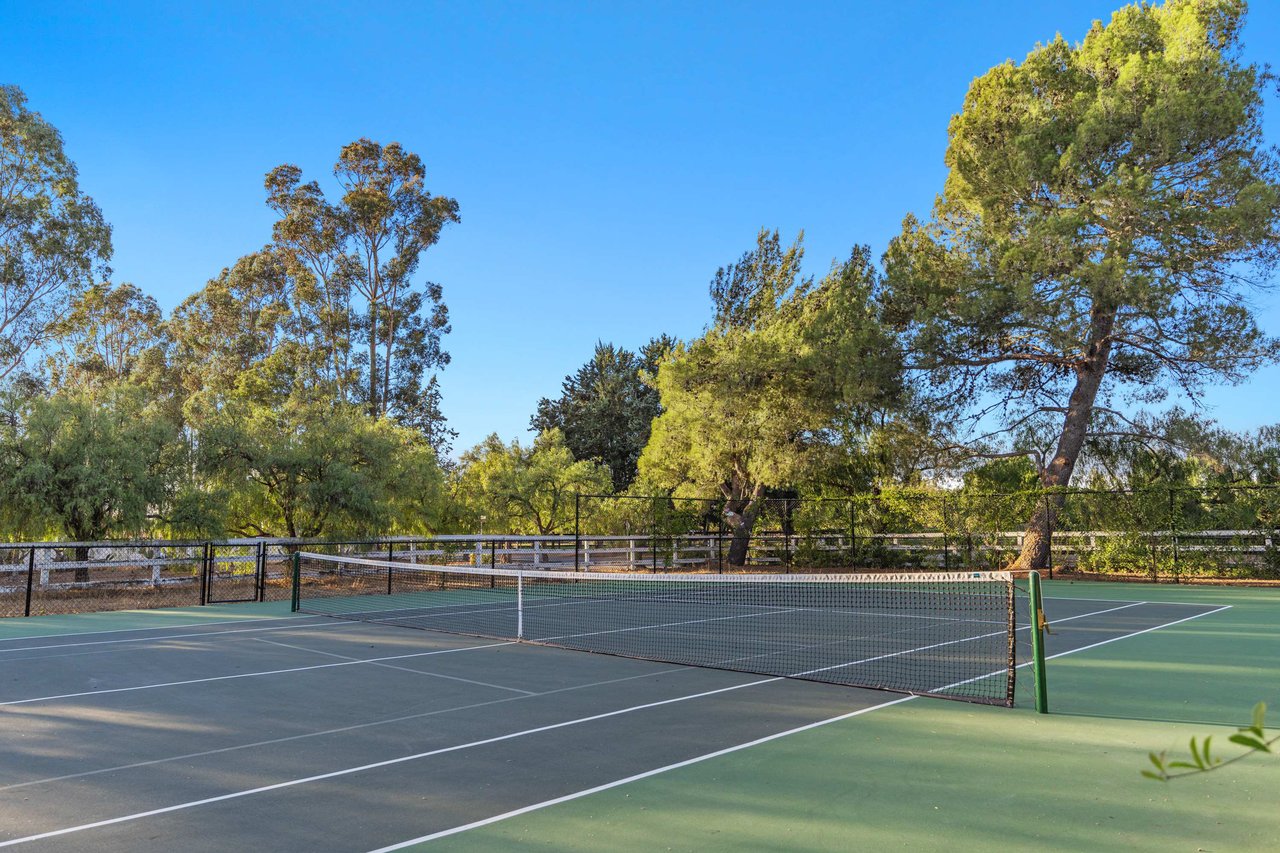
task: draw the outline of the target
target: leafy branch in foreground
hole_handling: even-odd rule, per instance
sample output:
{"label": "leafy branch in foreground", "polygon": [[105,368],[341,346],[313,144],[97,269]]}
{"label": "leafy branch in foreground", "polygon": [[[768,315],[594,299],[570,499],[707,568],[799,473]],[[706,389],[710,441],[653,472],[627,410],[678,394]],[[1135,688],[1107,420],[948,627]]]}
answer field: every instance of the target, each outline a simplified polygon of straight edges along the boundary
{"label": "leafy branch in foreground", "polygon": [[[1230,742],[1246,748],[1244,752],[1227,760],[1211,755],[1212,736],[1206,737],[1201,744],[1194,736],[1190,741],[1191,761],[1169,761],[1166,752],[1149,752],[1149,759],[1156,769],[1140,771],[1144,777],[1166,782],[1172,779],[1211,771],[1236,762],[1256,753],[1272,753],[1272,747],[1280,742],[1280,734],[1276,734],[1268,739],[1265,727],[1266,704],[1260,701],[1253,709],[1251,725],[1240,729],[1228,738]],[[1182,770],[1186,772],[1170,772],[1174,770]]]}

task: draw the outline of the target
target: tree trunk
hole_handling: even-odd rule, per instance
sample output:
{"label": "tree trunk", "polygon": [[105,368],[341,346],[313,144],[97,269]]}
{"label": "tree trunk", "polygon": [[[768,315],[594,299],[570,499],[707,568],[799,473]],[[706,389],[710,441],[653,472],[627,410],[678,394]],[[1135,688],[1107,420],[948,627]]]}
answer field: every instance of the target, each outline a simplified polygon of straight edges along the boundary
{"label": "tree trunk", "polygon": [[1095,308],[1091,312],[1090,343],[1082,361],[1076,368],[1076,384],[1069,401],[1054,456],[1041,474],[1041,484],[1052,491],[1046,499],[1038,502],[1025,529],[1021,552],[1010,568],[1015,571],[1038,570],[1048,566],[1053,526],[1066,498],[1060,490],[1068,485],[1086,438],[1097,394],[1106,371],[1111,349],[1110,335],[1115,319],[1114,311]]}
{"label": "tree trunk", "polygon": [[723,512],[724,519],[728,524],[732,533],[728,555],[728,562],[731,567],[741,567],[746,565],[753,528],[760,511],[760,497],[764,491],[764,486],[758,485],[747,491],[746,485],[735,476],[726,489],[726,501]]}
{"label": "tree trunk", "polygon": [[89,567],[83,564],[89,560],[90,556],[90,548],[83,546],[78,546],[73,549],[74,559],[77,565],[74,571],[74,582],[81,583],[85,583],[91,581]]}

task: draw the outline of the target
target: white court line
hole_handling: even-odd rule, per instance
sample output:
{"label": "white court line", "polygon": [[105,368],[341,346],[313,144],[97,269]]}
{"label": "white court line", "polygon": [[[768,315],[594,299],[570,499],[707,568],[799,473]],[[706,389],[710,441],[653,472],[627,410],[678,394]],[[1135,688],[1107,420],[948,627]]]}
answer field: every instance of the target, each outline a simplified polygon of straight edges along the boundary
{"label": "white court line", "polygon": [[14,706],[40,702],[135,691],[229,680],[282,674],[381,662],[385,661],[478,650],[515,644],[515,640],[481,645],[383,657],[371,659],[360,659],[327,664],[321,664],[268,671],[262,671],[186,680],[47,696],[0,702],[0,707]]}
{"label": "white court line", "polygon": [[108,773],[221,754],[325,736],[339,734],[430,717],[569,692],[687,671],[696,667],[679,666],[673,668],[559,688],[526,696],[513,696],[421,712],[414,714],[376,720],[339,727],[190,753],[108,767],[0,786],[0,791],[46,784]]}
{"label": "white court line", "polygon": [[546,725],[484,739],[316,775],[286,781],[141,812],[0,842],[1,848],[126,822],[309,783],[335,778],[430,757],[501,742],[521,737],[618,716],[624,714],[673,704],[783,680],[779,677],[753,681],[708,691],[667,699]]}
{"label": "white court line", "polygon": [[[227,635],[245,633],[297,629],[307,629],[317,627],[334,627],[333,623],[317,622],[307,625],[282,625],[269,627],[234,629],[226,631],[214,631],[122,639],[58,644],[51,644],[13,648],[0,648],[0,654],[15,652],[115,644],[150,642],[161,640]],[[310,616],[302,618],[313,619],[320,619],[320,616]],[[239,620],[243,621],[278,621],[276,620]],[[205,627],[203,626],[186,626],[190,627]]]}
{"label": "white court line", "polygon": [[[308,783],[347,775],[520,737],[628,713],[783,680],[783,677],[773,677],[709,691],[626,708],[421,753],[217,796],[0,842],[0,848],[107,826]],[[382,848],[375,853],[400,849],[437,838],[451,835],[635,781],[793,734],[917,698],[912,695],[817,722],[639,774],[468,824]],[[1224,607],[1051,656],[1056,658],[1216,613],[1231,607]]]}
{"label": "white court line", "polygon": [[[304,615],[300,616],[265,616],[231,620],[148,627],[114,629],[98,631],[87,631],[13,637],[0,639],[0,643],[26,640],[101,635],[119,633],[131,633],[147,631],[169,630],[190,627],[211,627],[216,625],[235,624],[247,622],[299,620],[319,618],[315,615]],[[124,613],[152,613],[156,611],[114,611]],[[66,614],[70,615],[88,615],[86,614]]]}
{"label": "white court line", "polygon": [[[627,784],[739,751],[785,737],[919,698],[915,694],[895,700],[816,722],[654,769],[479,820],[373,850],[368,853],[389,853],[419,844],[454,835],[598,793]],[[1058,658],[1157,630],[1230,609],[1228,605],[1215,609],[1133,633],[1052,655],[1046,659]],[[1030,666],[1029,662],[1018,667]]]}
{"label": "white court line", "polygon": [[[1101,602],[1107,602],[1126,601],[1126,599],[1106,599],[1051,596],[1045,595],[1042,599],[1067,602],[1074,601]],[[1212,607],[1216,605],[1205,602],[1146,601],[1141,603],[1176,606],[1185,606]]]}
{"label": "white court line", "polygon": [[[532,696],[537,694],[533,691],[529,691],[488,682],[464,678],[428,671],[417,670],[406,667],[383,663],[374,663],[375,666],[422,676],[444,679]],[[361,663],[361,659],[352,656],[335,653],[298,645],[289,644],[262,638],[254,638],[256,641],[281,647]]]}

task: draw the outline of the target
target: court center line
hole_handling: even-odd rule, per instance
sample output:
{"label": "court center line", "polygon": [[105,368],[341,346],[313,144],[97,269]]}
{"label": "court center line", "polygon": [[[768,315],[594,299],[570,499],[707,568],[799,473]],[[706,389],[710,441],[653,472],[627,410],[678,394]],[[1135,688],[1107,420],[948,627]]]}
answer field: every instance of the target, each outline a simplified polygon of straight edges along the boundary
{"label": "court center line", "polygon": [[47,696],[0,702],[0,707],[22,705],[39,702],[108,694],[196,684],[299,672],[380,662],[390,660],[394,660],[485,649],[515,644],[515,640],[481,645],[383,657],[371,659],[361,659],[331,663],[266,671],[262,671],[186,680]]}
{"label": "court center line", "polygon": [[[389,853],[434,840],[454,835],[588,796],[627,784],[716,758],[806,731],[920,698],[914,694],[891,701],[809,724],[695,757],[572,793],[533,804],[469,823],[375,849],[368,853]],[[1062,657],[1199,618],[1230,609],[1230,604],[1216,609],[1118,637],[1048,656],[1051,659]],[[1018,668],[1029,666],[1031,662],[1019,664]],[[1001,670],[982,677],[1000,674]]]}
{"label": "court center line", "polygon": [[0,849],[28,842],[52,838],[230,800],[330,779],[501,742],[563,728],[615,717],[620,715],[702,698],[783,680],[780,676],[747,682],[713,690],[652,702],[532,728],[520,731],[344,769],[257,787],[66,828],[54,830],[0,842]]}
{"label": "court center line", "polygon": [[[533,691],[529,691],[503,685],[434,672],[417,670],[401,666],[378,662],[375,666],[422,676],[426,676],[454,681],[532,696],[537,694]],[[355,657],[276,641],[263,638],[252,638],[256,641],[285,648],[351,661],[360,661]]]}
{"label": "court center line", "polygon": [[[0,847],[8,847],[27,842],[64,835],[270,791],[365,771],[556,729],[642,710],[783,680],[778,676],[696,694],[631,707],[509,734],[332,772],[231,793],[91,823],[0,842]],[[469,824],[383,848],[377,852],[402,849],[408,846],[496,822],[500,820],[584,796],[636,780],[702,761],[805,730],[918,698],[914,694],[895,700],[787,731],[623,779]],[[1060,657],[1230,609],[1228,606],[1051,656]],[[503,701],[519,701],[520,697],[513,697]]]}
{"label": "court center line", "polygon": [[488,706],[516,702],[532,698],[553,695],[696,669],[690,666],[680,666],[667,669],[559,688],[525,696],[513,696],[360,723],[196,752],[143,761],[1,786],[0,791],[51,783],[172,762],[204,757],[337,734],[344,734],[358,730],[482,708]]}

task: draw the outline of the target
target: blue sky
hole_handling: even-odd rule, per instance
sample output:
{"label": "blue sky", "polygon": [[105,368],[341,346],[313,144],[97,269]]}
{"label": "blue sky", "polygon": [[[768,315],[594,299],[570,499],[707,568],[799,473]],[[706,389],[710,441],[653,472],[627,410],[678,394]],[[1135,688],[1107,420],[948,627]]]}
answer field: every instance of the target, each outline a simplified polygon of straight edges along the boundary
{"label": "blue sky", "polygon": [[[115,279],[142,286],[168,309],[269,237],[272,218],[263,202],[262,175],[286,161],[325,183],[341,145],[360,137],[399,142],[424,157],[431,191],[458,199],[462,218],[424,258],[424,276],[443,284],[455,331],[445,341],[454,363],[443,373],[444,407],[462,450],[492,432],[523,439],[538,397],[556,395],[561,379],[587,359],[597,339],[635,348],[657,333],[694,337],[709,319],[708,283],[716,268],[749,249],[760,226],[806,233],[808,268],[817,275],[857,243],[881,252],[907,212],[926,213],[945,176],[946,126],[973,78],[1059,32],[1074,42],[1119,2],[677,3],[41,3],[0,1],[0,81],[21,86],[36,109],[62,131],[83,183],[115,227]],[[1243,387],[1210,393],[1214,417],[1238,430],[1280,420],[1280,369],[1271,368]],[[1280,3],[1255,3],[1245,34],[1248,56],[1258,62],[1280,56]],[[1280,293],[1257,300],[1265,328],[1280,335]],[[1266,123],[1273,142],[1280,126],[1274,99]]]}

